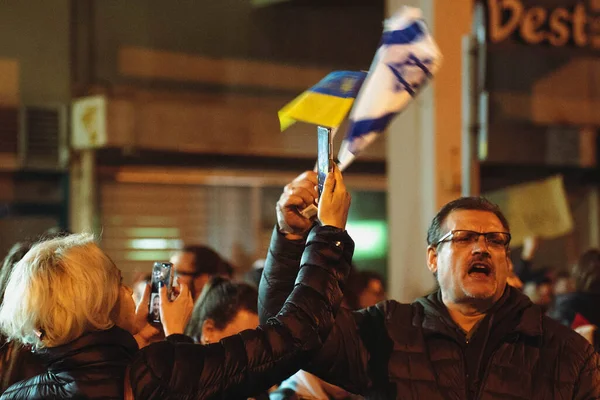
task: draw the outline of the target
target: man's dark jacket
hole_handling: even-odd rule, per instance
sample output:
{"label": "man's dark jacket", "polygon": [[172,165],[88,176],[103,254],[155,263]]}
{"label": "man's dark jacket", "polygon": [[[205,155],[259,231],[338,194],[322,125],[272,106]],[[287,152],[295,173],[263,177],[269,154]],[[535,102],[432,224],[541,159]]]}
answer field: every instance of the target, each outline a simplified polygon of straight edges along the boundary
{"label": "man's dark jacket", "polygon": [[[328,382],[371,399],[528,399],[600,399],[600,361],[598,355],[587,341],[575,332],[542,315],[541,310],[515,289],[508,288],[498,303],[482,321],[473,337],[467,342],[465,335],[450,318],[438,292],[409,304],[387,301],[370,308],[355,312],[340,310],[336,319],[336,324],[322,349],[306,369]],[[259,313],[262,320],[269,317],[280,305],[290,291],[290,286],[297,271],[301,241],[288,241],[276,230],[273,235],[259,290]]]}
{"label": "man's dark jacket", "polygon": [[2,400],[9,399],[47,400],[54,399],[123,399],[125,371],[134,354],[138,351],[138,345],[130,333],[118,327],[114,327],[108,330],[92,332],[84,335],[72,342],[65,345],[46,349],[40,352],[40,356],[47,366],[47,372],[27,380],[14,384],[0,397]]}
{"label": "man's dark jacket", "polygon": [[[350,270],[354,244],[347,233],[332,227],[314,227],[308,238],[304,255],[300,250],[301,266],[297,278],[291,283],[290,296],[269,321],[253,330],[247,330],[214,344],[204,345],[182,342],[181,335],[172,335],[165,341],[149,345],[138,352],[130,367],[130,382],[136,400],[147,399],[243,399],[261,392],[291,375],[320,349],[334,324],[334,316],[341,303],[343,295],[341,287]],[[171,336],[179,336],[176,343]]]}

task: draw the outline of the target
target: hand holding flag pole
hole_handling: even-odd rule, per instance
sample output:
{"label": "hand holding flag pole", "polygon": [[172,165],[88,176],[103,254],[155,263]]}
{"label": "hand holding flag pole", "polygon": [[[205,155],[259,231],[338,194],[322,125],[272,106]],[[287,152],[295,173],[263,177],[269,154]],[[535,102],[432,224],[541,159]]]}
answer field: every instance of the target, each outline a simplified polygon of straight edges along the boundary
{"label": "hand holding flag pole", "polygon": [[[278,114],[282,132],[297,121],[302,121],[315,124],[321,127],[331,129],[330,138],[334,136],[339,126],[346,117],[351,108],[355,98],[366,76],[366,72],[342,71],[336,71],[329,74],[310,89],[299,96],[280,110]],[[317,212],[316,205],[310,205],[300,212],[307,218],[312,218]],[[319,168],[315,164],[315,172]]]}

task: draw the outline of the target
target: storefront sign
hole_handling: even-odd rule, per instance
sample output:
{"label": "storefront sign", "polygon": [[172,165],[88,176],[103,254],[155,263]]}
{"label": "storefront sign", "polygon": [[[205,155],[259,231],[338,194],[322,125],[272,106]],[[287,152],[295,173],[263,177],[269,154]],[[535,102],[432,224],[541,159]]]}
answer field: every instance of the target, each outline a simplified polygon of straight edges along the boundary
{"label": "storefront sign", "polygon": [[563,46],[570,45],[595,49],[600,49],[600,0],[581,0],[570,6],[550,8],[542,6],[528,6],[526,0],[487,0],[489,20],[489,38],[492,43],[502,42],[515,34],[523,42],[533,45],[544,43],[548,43],[554,46]]}

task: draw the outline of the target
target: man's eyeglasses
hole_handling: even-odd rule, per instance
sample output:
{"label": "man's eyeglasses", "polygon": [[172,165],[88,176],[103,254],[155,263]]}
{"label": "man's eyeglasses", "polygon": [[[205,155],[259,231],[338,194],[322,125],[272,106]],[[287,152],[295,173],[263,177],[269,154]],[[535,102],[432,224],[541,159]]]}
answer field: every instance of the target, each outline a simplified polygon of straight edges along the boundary
{"label": "man's eyeglasses", "polygon": [[175,276],[188,277],[195,278],[203,274],[202,272],[194,272],[180,271],[176,271],[175,274]]}
{"label": "man's eyeglasses", "polygon": [[477,242],[480,236],[484,236],[487,245],[491,248],[499,249],[504,248],[502,249],[508,248],[511,238],[510,232],[487,232],[483,233],[467,230],[453,230],[444,235],[441,239],[436,242],[433,246],[437,246],[443,242],[451,242],[457,245],[471,245]]}

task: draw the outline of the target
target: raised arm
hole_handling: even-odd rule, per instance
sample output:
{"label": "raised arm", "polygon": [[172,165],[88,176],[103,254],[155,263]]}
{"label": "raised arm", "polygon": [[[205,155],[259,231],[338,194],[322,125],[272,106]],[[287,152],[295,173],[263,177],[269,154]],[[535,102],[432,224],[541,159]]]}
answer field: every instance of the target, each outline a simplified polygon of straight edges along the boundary
{"label": "raised arm", "polygon": [[532,269],[533,259],[536,253],[539,246],[540,241],[538,237],[534,236],[526,236],[523,243],[523,248],[520,257],[515,261],[513,269],[514,273],[521,281],[525,282],[529,281],[532,277]]}
{"label": "raised arm", "polygon": [[313,171],[306,171],[291,182],[285,187],[276,206],[277,225],[274,229],[269,247],[259,288],[258,310],[261,323],[265,323],[268,319],[276,315],[281,309],[286,299],[292,291],[300,266],[300,261],[308,233],[315,222],[316,216],[312,219],[305,218],[299,211],[310,205],[314,204],[318,196],[315,186],[317,185],[317,174]]}
{"label": "raised arm", "polygon": [[[326,381],[343,387],[354,393],[364,393],[372,386],[377,384],[377,376],[388,376],[384,371],[376,371],[369,367],[369,359],[383,357],[388,340],[385,328],[385,317],[389,312],[389,308],[397,304],[384,303],[367,310],[352,312],[342,309],[338,313],[333,330],[324,346],[305,369],[317,375]],[[259,289],[258,307],[260,320],[264,322],[277,313],[292,290],[295,278],[298,273],[304,240],[302,234],[303,230],[311,222],[302,217],[298,210],[311,203],[315,197],[316,173],[307,171],[286,186],[277,205],[278,226],[274,228]],[[282,233],[281,230],[292,232],[290,234]],[[380,365],[388,365],[385,361]]]}
{"label": "raised arm", "polygon": [[341,180],[329,174],[325,186],[330,202],[322,205],[328,212],[327,225],[314,227],[307,238],[306,247],[302,255],[298,276],[291,294],[277,315],[256,329],[245,331],[208,346],[167,341],[153,344],[141,350],[136,356],[130,368],[131,385],[136,399],[157,399],[180,398],[201,399],[224,398],[244,398],[262,391],[292,374],[304,365],[322,345],[334,323],[334,316],[342,300],[341,286],[349,271],[354,245],[351,239],[344,230],[350,199]]}

